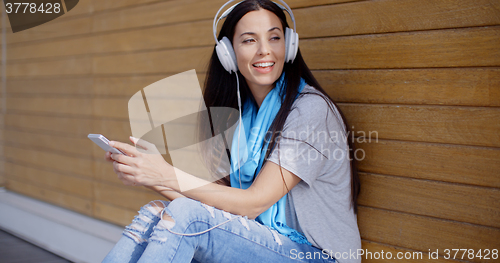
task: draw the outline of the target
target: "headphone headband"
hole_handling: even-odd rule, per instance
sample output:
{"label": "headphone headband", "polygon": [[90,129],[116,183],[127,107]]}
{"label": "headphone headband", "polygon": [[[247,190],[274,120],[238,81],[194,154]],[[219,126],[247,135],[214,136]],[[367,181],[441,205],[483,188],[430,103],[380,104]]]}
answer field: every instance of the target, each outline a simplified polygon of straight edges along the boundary
{"label": "headphone headband", "polygon": [[[217,20],[217,18],[220,12],[229,4],[237,0],[231,0],[227,2],[219,9],[214,18],[213,25],[213,33],[215,42],[218,43],[218,40],[216,34],[218,24],[220,20],[228,16],[231,11],[238,5],[243,2],[244,2],[244,0],[237,3],[229,8],[224,12],[221,15]],[[296,26],[295,19],[293,13],[291,9],[283,0],[279,0],[283,5],[280,4],[273,1],[273,3],[288,13],[293,23],[293,29],[296,30]]]}

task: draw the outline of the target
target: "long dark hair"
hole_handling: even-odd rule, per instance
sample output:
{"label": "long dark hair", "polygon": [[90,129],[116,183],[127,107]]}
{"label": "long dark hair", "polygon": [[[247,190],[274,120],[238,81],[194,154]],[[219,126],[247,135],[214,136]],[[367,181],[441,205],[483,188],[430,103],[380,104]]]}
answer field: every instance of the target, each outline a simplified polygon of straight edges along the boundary
{"label": "long dark hair", "polygon": [[[283,70],[287,85],[286,94],[282,94],[282,102],[281,107],[269,129],[266,140],[269,144],[265,157],[267,159],[277,144],[279,145],[279,141],[284,124],[289,114],[292,109],[292,105],[297,95],[301,77],[309,84],[322,94],[311,93],[322,97],[327,103],[332,111],[335,112],[333,106],[337,108],[343,122],[341,126],[345,126],[346,138],[350,130],[344,115],[314,77],[304,61],[299,48],[299,50],[293,63],[285,63]],[[238,110],[236,84],[236,76],[226,71],[223,67],[218,58],[214,47],[213,53],[209,62],[208,71],[205,81],[205,86],[203,94],[206,106],[210,112],[210,107],[230,107]],[[288,27],[285,14],[281,8],[271,1],[267,0],[246,0],[236,6],[227,17],[219,33],[218,38],[220,41],[225,35],[232,42],[237,22],[248,12],[260,10],[261,8],[272,12],[279,18],[284,28]],[[360,184],[356,162],[354,154],[354,145],[348,138],[349,151],[351,174],[351,205],[357,214],[357,199],[360,189]],[[248,98],[255,104],[255,100],[244,78],[238,70],[241,99],[244,103]],[[220,121],[217,123],[212,123],[213,131],[213,135],[220,134],[227,129],[227,122]],[[229,175],[217,181],[218,183],[230,186]],[[282,177],[286,187],[289,190],[284,179],[282,173]],[[234,115],[227,118],[234,119]],[[230,152],[226,150],[226,154],[230,155]],[[307,94],[303,92],[299,95]],[[220,152],[219,156],[224,152]]]}

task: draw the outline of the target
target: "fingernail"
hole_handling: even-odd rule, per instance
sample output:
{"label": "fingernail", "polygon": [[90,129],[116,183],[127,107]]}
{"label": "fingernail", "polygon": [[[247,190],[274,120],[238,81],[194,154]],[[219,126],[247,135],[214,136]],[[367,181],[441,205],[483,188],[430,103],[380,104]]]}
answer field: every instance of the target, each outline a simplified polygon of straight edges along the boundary
{"label": "fingernail", "polygon": [[110,141],[109,144],[110,146],[114,146],[114,142],[112,141]]}

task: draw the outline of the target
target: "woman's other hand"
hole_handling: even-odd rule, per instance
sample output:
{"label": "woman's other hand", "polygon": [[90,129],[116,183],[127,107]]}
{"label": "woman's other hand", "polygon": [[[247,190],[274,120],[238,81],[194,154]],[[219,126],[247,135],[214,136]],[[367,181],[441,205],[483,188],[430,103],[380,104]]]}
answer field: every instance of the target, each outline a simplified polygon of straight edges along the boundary
{"label": "woman's other hand", "polygon": [[166,162],[154,144],[145,141],[130,137],[131,142],[143,149],[140,151],[135,147],[125,143],[114,141],[110,141],[110,146],[118,149],[127,154],[128,156],[107,152],[104,158],[108,161],[113,162],[113,168],[119,179],[126,185],[149,186],[161,186],[171,188],[171,185],[176,182],[175,174],[171,165]]}

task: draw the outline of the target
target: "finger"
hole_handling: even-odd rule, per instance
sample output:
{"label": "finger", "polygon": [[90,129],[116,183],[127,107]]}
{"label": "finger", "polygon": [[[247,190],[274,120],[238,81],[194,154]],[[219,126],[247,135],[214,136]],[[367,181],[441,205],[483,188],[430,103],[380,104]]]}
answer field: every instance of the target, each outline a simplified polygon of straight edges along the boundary
{"label": "finger", "polygon": [[114,141],[110,141],[109,144],[111,146],[119,150],[120,150],[129,156],[138,156],[139,152],[134,146],[122,142]]}
{"label": "finger", "polygon": [[117,161],[114,161],[113,164],[115,171],[116,172],[120,172],[129,174],[134,175],[136,171],[137,170],[133,167],[129,165],[121,163]]}
{"label": "finger", "polygon": [[113,162],[114,160],[112,158],[112,153],[110,152],[106,152],[105,157],[106,161]]}
{"label": "finger", "polygon": [[137,146],[146,151],[147,151],[147,147],[141,143],[138,143],[140,139],[138,139],[134,137],[130,136],[129,139],[133,144],[137,147]]}
{"label": "finger", "polygon": [[146,153],[153,154],[157,154],[159,153],[158,149],[155,144],[149,142],[142,139],[138,139],[134,137],[130,137],[135,141],[136,146],[140,146],[141,148],[145,150]]}
{"label": "finger", "polygon": [[118,179],[122,181],[125,185],[137,185],[137,183],[135,181],[135,177],[131,175],[124,173],[119,173],[118,175]]}
{"label": "finger", "polygon": [[131,166],[135,165],[136,161],[136,157],[127,156],[122,154],[112,153],[110,157],[111,157],[112,160],[125,165]]}

